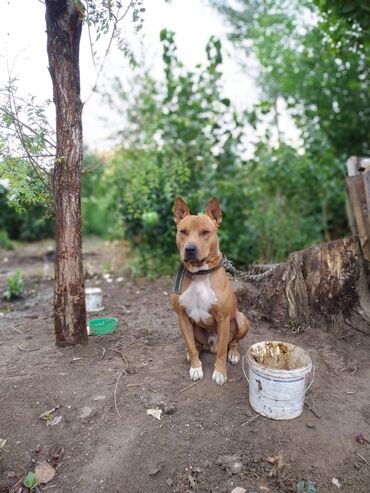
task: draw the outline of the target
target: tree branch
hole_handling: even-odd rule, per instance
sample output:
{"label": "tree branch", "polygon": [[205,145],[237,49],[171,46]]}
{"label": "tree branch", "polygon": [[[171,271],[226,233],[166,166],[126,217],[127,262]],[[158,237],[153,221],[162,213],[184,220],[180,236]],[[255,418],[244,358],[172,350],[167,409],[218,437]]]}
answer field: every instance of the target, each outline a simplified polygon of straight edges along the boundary
{"label": "tree branch", "polygon": [[[83,106],[90,100],[92,96],[96,89],[99,80],[103,70],[108,55],[117,29],[118,23],[124,19],[128,13],[131,7],[133,6],[134,0],[130,0],[130,2],[128,6],[124,12],[122,16],[118,17],[118,14],[121,8],[119,5],[116,15],[111,12],[111,14],[114,19],[113,27],[109,42],[105,51],[103,59],[101,64],[98,70],[96,70],[95,61],[95,56],[93,55],[93,62],[95,70],[97,73],[95,81],[90,93],[87,98],[83,103]],[[91,43],[90,30],[89,35],[90,47],[93,54],[93,45]],[[87,12],[88,10],[88,3],[86,0],[85,2],[87,6]]]}

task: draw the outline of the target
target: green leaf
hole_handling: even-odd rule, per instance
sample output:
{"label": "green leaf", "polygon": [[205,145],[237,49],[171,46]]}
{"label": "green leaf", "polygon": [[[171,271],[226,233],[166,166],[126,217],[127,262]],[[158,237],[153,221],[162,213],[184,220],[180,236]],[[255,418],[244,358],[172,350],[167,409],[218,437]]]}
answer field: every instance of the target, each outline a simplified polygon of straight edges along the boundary
{"label": "green leaf", "polygon": [[37,479],[36,475],[32,472],[28,472],[23,482],[25,487],[26,487],[32,490],[34,488],[37,486]]}

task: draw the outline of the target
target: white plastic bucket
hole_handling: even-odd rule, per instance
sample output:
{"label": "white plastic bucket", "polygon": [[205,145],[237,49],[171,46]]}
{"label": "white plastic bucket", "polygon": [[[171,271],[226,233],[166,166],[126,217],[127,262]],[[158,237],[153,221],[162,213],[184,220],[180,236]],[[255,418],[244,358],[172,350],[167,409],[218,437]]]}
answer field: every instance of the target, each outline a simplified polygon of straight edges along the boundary
{"label": "white plastic bucket", "polygon": [[103,310],[104,308],[102,305],[102,297],[103,299],[102,291],[100,288],[96,288],[90,287],[85,289],[85,293],[86,309],[87,312],[97,312]]}
{"label": "white plastic bucket", "polygon": [[[303,411],[305,395],[314,380],[314,368],[310,356],[302,349],[292,344],[279,341],[265,341],[252,345],[243,358],[243,372],[249,384],[249,399],[251,407],[258,413],[269,418],[279,420],[288,420],[299,416]],[[245,357],[248,365],[248,378],[245,372],[244,367]]]}

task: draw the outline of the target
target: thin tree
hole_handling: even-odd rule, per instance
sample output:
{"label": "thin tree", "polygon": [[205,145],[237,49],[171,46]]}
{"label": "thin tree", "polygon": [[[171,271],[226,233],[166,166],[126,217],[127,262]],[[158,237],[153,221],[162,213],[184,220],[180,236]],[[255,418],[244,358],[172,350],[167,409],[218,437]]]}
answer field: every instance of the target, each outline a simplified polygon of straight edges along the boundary
{"label": "thin tree", "polygon": [[56,156],[52,179],[54,199],[56,230],[55,283],[54,292],[54,310],[56,341],[57,345],[62,346],[87,343],[86,318],[82,256],[81,217],[81,187],[83,148],[82,121],[82,105],[80,94],[79,52],[83,18],[83,12],[68,0],[46,0],[47,49],[49,62],[49,68],[53,86],[53,96],[56,109]]}

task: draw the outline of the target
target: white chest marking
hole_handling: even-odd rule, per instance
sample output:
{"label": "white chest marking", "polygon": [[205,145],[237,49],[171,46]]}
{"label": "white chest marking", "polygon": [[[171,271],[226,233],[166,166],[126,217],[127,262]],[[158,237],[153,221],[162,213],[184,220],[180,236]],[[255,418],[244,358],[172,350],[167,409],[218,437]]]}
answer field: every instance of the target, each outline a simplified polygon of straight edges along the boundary
{"label": "white chest marking", "polygon": [[180,297],[180,303],[185,309],[189,317],[196,322],[202,321],[206,322],[210,316],[209,311],[211,306],[217,303],[217,299],[214,292],[211,287],[209,275],[202,276],[194,276],[185,292]]}

